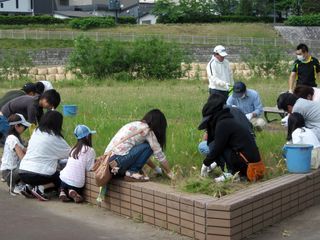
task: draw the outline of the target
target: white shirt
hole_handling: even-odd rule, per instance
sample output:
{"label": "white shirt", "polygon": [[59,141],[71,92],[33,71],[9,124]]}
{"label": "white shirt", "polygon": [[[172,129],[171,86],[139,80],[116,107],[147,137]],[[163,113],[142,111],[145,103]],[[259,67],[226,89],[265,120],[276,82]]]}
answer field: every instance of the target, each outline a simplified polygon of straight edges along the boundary
{"label": "white shirt", "polygon": [[2,158],[1,162],[2,161],[0,170],[12,170],[18,167],[19,158],[15,151],[15,147],[18,145],[19,147],[23,149],[25,148],[21,143],[18,138],[14,135],[9,135],[6,140],[5,142],[3,154]]}
{"label": "white shirt", "polygon": [[220,90],[224,91],[228,91],[230,86],[234,84],[233,75],[230,66],[229,62],[226,58],[222,63],[213,56],[209,63],[208,64],[206,70],[207,70],[207,74],[209,81],[209,88],[212,89]]}
{"label": "white shirt", "polygon": [[68,160],[66,167],[60,172],[60,179],[65,183],[71,186],[75,187],[80,188],[84,187],[85,183],[85,173],[86,171],[90,171],[93,166],[96,155],[96,154],[93,148],[83,146],[77,160],[72,157],[69,157]]}
{"label": "white shirt", "polygon": [[43,83],[44,87],[44,92],[49,90],[54,89],[52,84],[50,83],[52,82],[46,81],[41,81],[39,82]]}
{"label": "white shirt", "polygon": [[38,128],[33,133],[30,139],[26,154],[22,160],[20,166],[20,170],[23,170],[44,175],[52,175],[56,172],[57,168],[58,160],[67,159],[70,151],[70,147],[64,139],[59,136],[52,135],[45,132],[41,132]]}
{"label": "white shirt", "polygon": [[292,143],[295,144],[310,144],[314,146],[314,148],[316,148],[320,147],[320,143],[318,139],[311,129],[309,129],[304,127],[302,128],[298,128],[292,132]]}
{"label": "white shirt", "polygon": [[[132,147],[145,142],[148,142],[150,146],[153,151],[153,154],[158,161],[162,162],[166,161],[166,157],[162,150],[162,149],[153,131],[151,131],[149,127],[146,123],[140,121],[136,121],[127,124],[121,128],[113,138],[107,147],[104,153],[106,153],[112,150],[114,154],[123,156],[128,154]],[[122,143],[118,145],[116,144],[118,143],[127,136],[140,131],[143,130],[143,132],[132,137],[128,139]]]}
{"label": "white shirt", "polygon": [[319,102],[320,102],[320,89],[318,88],[313,87],[314,91],[314,93],[312,101]]}

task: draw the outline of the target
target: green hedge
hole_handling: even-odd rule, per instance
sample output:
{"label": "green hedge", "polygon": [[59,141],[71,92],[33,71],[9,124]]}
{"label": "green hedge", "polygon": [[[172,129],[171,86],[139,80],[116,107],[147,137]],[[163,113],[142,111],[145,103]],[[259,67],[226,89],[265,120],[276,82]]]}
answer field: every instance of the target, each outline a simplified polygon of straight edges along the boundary
{"label": "green hedge", "polygon": [[0,15],[0,24],[7,25],[19,25],[38,24],[46,25],[55,24],[60,24],[65,23],[69,20],[64,20],[55,18],[50,16],[6,16]]}
{"label": "green hedge", "polygon": [[123,16],[118,18],[118,23],[121,24],[136,24],[137,22],[136,18],[132,17],[129,17]]}
{"label": "green hedge", "polygon": [[260,22],[269,23],[273,22],[273,17],[265,17],[245,16],[241,16],[235,15],[225,16],[209,15],[197,14],[190,16],[192,15],[186,15],[184,14],[178,17],[173,17],[168,15],[160,16],[159,17],[157,21],[159,23],[209,23],[230,22]]}
{"label": "green hedge", "polygon": [[106,18],[102,17],[89,17],[85,18],[81,18],[73,19],[69,22],[69,26],[72,28],[77,29],[86,30],[94,28],[109,28],[115,26],[115,21],[113,18],[107,17]]}
{"label": "green hedge", "polygon": [[320,14],[310,14],[312,15],[296,16],[290,16],[286,22],[285,20],[285,25],[292,26],[320,26]]}

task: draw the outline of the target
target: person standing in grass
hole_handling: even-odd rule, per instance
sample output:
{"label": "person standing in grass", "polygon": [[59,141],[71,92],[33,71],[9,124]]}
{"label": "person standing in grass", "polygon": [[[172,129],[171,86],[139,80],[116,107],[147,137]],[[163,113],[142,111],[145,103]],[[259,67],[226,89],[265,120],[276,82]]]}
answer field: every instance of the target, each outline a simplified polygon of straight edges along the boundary
{"label": "person standing in grass", "polygon": [[228,55],[224,46],[220,45],[219,45],[214,48],[212,57],[206,68],[209,84],[209,94],[218,93],[224,96],[226,100],[227,100],[230,88],[234,83],[232,71],[230,67],[229,61],[224,58]]}
{"label": "person standing in grass", "polygon": [[22,114],[14,114],[9,117],[8,121],[10,126],[9,130],[8,135],[5,142],[4,149],[1,161],[1,165],[0,169],[2,172],[2,177],[7,183],[13,193],[19,194],[21,189],[19,189],[18,183],[20,182],[20,178],[18,173],[20,161],[24,156],[26,152],[26,149],[23,144],[20,136],[27,128],[31,126],[31,124],[25,120]]}
{"label": "person standing in grass", "polygon": [[30,139],[26,154],[21,162],[19,170],[19,175],[22,181],[27,184],[26,188],[21,192],[24,196],[29,197],[33,196],[42,201],[48,200],[47,196],[45,195],[44,190],[48,188],[60,188],[60,182],[59,173],[57,170],[58,162],[59,160],[68,159],[70,151],[70,147],[64,139],[62,133],[63,115],[57,111],[52,111],[50,110],[42,117],[38,127],[33,133]]}
{"label": "person standing in grass", "polygon": [[160,162],[168,177],[172,179],[174,175],[171,171],[167,160],[163,150],[166,144],[166,137],[167,121],[164,114],[159,109],[153,109],[146,114],[140,121],[134,121],[123,126],[112,139],[105,151],[105,154],[111,152],[110,162],[110,166],[112,169],[112,173],[116,175],[125,176],[125,180],[130,181],[149,181],[148,177],[140,173],[142,169],[152,155]]}
{"label": "person standing in grass", "polygon": [[92,169],[96,155],[94,150],[92,147],[92,134],[96,133],[95,131],[91,131],[87,126],[83,125],[79,125],[74,129],[74,134],[77,139],[77,142],[70,152],[66,167],[60,172],[61,186],[60,194],[59,195],[59,199],[64,202],[68,202],[71,198],[75,203],[79,203],[83,202],[82,194],[85,183],[85,175],[86,171],[90,171]]}
{"label": "person standing in grass", "polygon": [[261,131],[265,126],[266,125],[266,121],[262,118],[263,110],[263,106],[258,92],[252,89],[247,89],[246,85],[243,82],[239,81],[234,84],[233,90],[233,94],[229,97],[227,101],[227,105],[231,106],[235,106],[239,109],[245,114],[247,118],[252,124],[257,131]]}
{"label": "person standing in grass", "polygon": [[316,80],[318,76],[319,79],[320,75],[320,65],[318,59],[310,55],[307,45],[303,44],[299,44],[296,49],[297,60],[294,63],[288,83],[289,87],[289,92],[293,92],[295,85],[299,86],[300,85],[306,85],[312,87],[317,87]]}
{"label": "person standing in grass", "polygon": [[260,161],[260,154],[253,135],[252,135],[251,131],[237,121],[231,113],[229,108],[223,108],[224,104],[224,97],[219,94],[211,95],[208,101],[204,106],[202,111],[203,119],[198,128],[200,130],[206,129],[208,136],[208,140],[209,152],[203,162],[201,170],[201,175],[206,177],[206,173],[211,170],[213,163],[215,163],[224,171],[227,166],[227,172],[225,172],[219,177],[214,179],[217,183],[232,178],[239,172],[240,176],[247,177],[247,166],[246,160],[250,163],[255,163]]}

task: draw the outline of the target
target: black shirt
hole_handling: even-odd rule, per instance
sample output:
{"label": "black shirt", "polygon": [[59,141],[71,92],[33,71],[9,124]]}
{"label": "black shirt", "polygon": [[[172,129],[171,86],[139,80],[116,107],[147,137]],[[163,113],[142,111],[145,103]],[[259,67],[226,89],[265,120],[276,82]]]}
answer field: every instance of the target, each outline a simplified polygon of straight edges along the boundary
{"label": "black shirt", "polygon": [[260,154],[253,135],[250,133],[249,129],[242,125],[238,123],[232,115],[229,109],[223,109],[219,114],[219,115],[213,124],[209,124],[208,135],[208,144],[214,140],[212,149],[204,161],[204,165],[208,166],[215,161],[222,155],[226,148],[230,148],[236,152],[241,152],[247,158],[249,162],[256,162],[260,161]]}
{"label": "black shirt", "polygon": [[296,72],[297,74],[297,85],[306,85],[311,87],[315,87],[317,86],[316,81],[316,76],[320,71],[320,67],[318,59],[315,58],[311,56],[309,60],[305,62],[301,62],[300,60],[296,60],[293,67],[292,72]]}
{"label": "black shirt", "polygon": [[35,124],[39,122],[41,117],[43,113],[43,109],[39,106],[39,96],[35,96],[35,97],[27,95],[26,95],[14,99],[7,103],[1,108],[1,112],[2,112],[4,116],[8,118],[11,115],[17,113],[22,114],[25,118],[28,121]]}

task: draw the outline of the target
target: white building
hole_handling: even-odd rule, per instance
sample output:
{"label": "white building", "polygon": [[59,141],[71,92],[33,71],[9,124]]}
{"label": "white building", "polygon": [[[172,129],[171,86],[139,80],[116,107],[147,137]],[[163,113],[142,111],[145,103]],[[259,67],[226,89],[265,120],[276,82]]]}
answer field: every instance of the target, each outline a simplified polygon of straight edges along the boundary
{"label": "white building", "polygon": [[33,1],[31,0],[0,0],[0,13],[16,13],[27,14],[31,14],[33,11]]}
{"label": "white building", "polygon": [[140,17],[139,20],[139,24],[156,24],[157,18],[158,17],[152,14],[148,13],[149,14],[145,14],[145,15]]}

